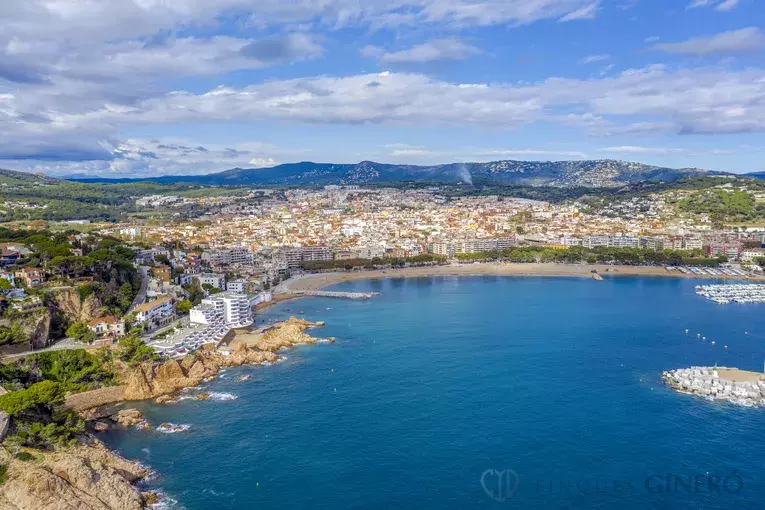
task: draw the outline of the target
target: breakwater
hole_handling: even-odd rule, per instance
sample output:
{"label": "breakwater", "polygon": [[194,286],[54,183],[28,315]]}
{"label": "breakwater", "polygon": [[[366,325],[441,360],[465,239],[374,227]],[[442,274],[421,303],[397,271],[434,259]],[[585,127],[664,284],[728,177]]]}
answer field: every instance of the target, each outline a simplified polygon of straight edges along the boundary
{"label": "breakwater", "polygon": [[377,292],[345,292],[331,291],[309,290],[287,290],[283,293],[290,295],[320,297],[364,300],[381,295]]}
{"label": "breakwater", "polygon": [[765,405],[765,374],[740,370],[736,368],[720,367],[692,367],[662,372],[662,378],[667,385],[680,392],[696,395],[712,400],[721,400],[748,407]]}

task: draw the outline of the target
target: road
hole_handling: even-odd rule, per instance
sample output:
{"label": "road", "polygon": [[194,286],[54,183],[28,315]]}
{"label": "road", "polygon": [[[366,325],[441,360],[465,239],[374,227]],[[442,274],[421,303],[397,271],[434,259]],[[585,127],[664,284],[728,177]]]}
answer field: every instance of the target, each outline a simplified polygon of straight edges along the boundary
{"label": "road", "polygon": [[26,356],[40,353],[53,351],[73,349],[94,349],[98,348],[89,344],[84,344],[75,340],[72,338],[65,338],[58,341],[54,344],[45,348],[31,351],[27,351],[1,356],[2,360],[7,360],[25,357]]}
{"label": "road", "polygon": [[139,266],[138,270],[141,275],[142,279],[141,284],[139,291],[128,310],[126,315],[132,312],[134,308],[144,303],[148,286],[150,279],[149,272],[149,268],[144,266]]}

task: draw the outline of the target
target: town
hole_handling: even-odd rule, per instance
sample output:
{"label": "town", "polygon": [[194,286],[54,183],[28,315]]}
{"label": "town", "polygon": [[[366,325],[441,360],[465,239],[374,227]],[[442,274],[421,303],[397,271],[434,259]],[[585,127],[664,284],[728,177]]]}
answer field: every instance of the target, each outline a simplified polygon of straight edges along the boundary
{"label": "town", "polygon": [[[7,319],[0,326],[0,348],[5,353],[78,344],[112,345],[129,336],[137,338],[165,357],[181,357],[207,344],[224,346],[230,332],[255,324],[254,310],[269,302],[284,280],[307,272],[342,271],[496,261],[508,263],[592,263],[666,266],[667,271],[702,277],[748,277],[761,274],[765,255],[765,227],[720,227],[709,214],[681,214],[675,205],[683,192],[632,198],[608,205],[576,200],[553,202],[495,195],[477,196],[449,196],[438,185],[409,189],[329,184],[319,189],[258,189],[181,198],[172,194],[136,197],[135,203],[141,210],[170,212],[189,204],[196,213],[191,217],[168,215],[161,221],[134,219],[126,223],[79,222],[80,228],[57,233],[9,230],[2,246],[0,279]],[[726,193],[740,192],[724,181],[715,188]]]}

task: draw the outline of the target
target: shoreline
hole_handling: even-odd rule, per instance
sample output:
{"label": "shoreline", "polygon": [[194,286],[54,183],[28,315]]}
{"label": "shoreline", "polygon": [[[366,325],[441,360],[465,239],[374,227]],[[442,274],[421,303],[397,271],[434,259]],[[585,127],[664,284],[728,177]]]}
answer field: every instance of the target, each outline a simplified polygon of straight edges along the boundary
{"label": "shoreline", "polygon": [[273,292],[274,299],[258,309],[264,309],[286,300],[305,296],[287,294],[279,291],[313,291],[344,282],[388,278],[410,278],[436,276],[469,276],[568,277],[593,278],[593,271],[602,276],[638,276],[676,278],[737,280],[748,281],[763,281],[765,278],[758,276],[747,278],[740,277],[685,274],[678,271],[668,272],[664,266],[633,266],[598,264],[515,263],[474,263],[457,265],[428,266],[392,269],[344,272],[344,271],[308,274],[287,280],[276,287]]}

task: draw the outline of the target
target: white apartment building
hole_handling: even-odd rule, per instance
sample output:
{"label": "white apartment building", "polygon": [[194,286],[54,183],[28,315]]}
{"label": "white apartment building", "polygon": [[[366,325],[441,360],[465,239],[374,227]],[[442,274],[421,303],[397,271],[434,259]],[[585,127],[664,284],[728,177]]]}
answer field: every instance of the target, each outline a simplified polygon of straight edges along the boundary
{"label": "white apartment building", "polygon": [[233,292],[241,294],[245,294],[247,286],[247,281],[243,279],[234,280],[227,282],[226,287],[227,291]]}
{"label": "white apartment building", "polygon": [[284,249],[284,254],[289,268],[299,267],[302,262],[319,261],[329,261],[333,260],[332,248],[321,246],[307,246],[305,247]]}
{"label": "white apartment building", "polygon": [[202,286],[206,284],[210,285],[215,288],[221,289],[225,289],[225,276],[221,274],[213,273],[204,273],[194,276],[199,280],[199,284]]}
{"label": "white apartment building", "polygon": [[253,263],[253,254],[248,250],[244,248],[233,248],[226,250],[213,250],[204,252],[201,257],[203,261],[211,265],[251,264]]}
{"label": "white apartment building", "polygon": [[250,307],[250,302],[246,295],[227,291],[203,299],[200,305],[194,307],[190,312],[190,322],[196,324],[203,324],[213,326],[220,326],[224,324],[231,327],[240,327],[248,325],[252,323],[252,315]]}
{"label": "white apartment building", "polygon": [[600,247],[629,248],[636,248],[640,247],[640,239],[636,237],[617,235],[585,235],[582,240],[582,246],[590,249]]}
{"label": "white apartment building", "polygon": [[166,296],[162,296],[155,300],[137,306],[134,310],[137,323],[156,323],[167,317],[171,316],[173,312],[173,304],[171,298]]}

